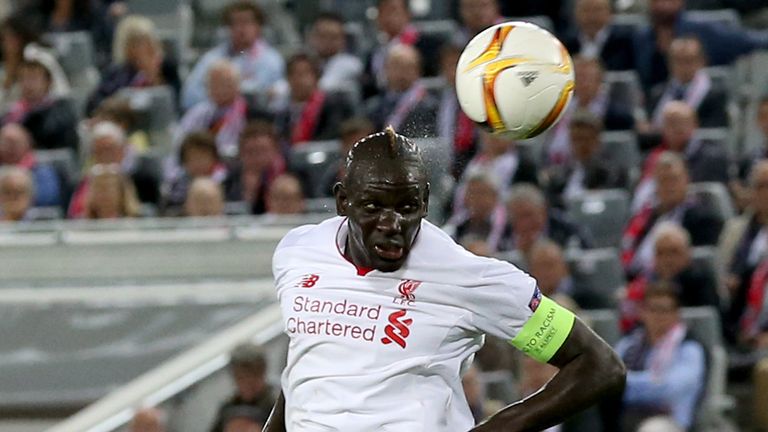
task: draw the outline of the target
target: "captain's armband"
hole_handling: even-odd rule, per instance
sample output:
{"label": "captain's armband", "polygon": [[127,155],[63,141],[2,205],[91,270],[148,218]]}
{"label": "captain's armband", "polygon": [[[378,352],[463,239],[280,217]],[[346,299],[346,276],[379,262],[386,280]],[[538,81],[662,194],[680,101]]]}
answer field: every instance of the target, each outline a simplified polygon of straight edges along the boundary
{"label": "captain's armband", "polygon": [[548,362],[564,343],[574,324],[575,318],[574,314],[547,297],[541,295],[541,301],[534,313],[525,324],[515,338],[510,341],[511,344],[529,356],[542,362]]}

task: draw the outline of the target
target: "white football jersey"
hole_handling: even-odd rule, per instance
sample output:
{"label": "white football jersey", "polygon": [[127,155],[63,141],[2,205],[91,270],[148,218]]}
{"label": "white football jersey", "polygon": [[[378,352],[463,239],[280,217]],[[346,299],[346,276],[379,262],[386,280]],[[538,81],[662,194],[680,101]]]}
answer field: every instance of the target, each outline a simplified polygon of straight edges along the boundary
{"label": "white football jersey", "polygon": [[334,217],[319,224],[299,227],[287,234],[274,252],[273,269],[286,332],[290,338],[287,364],[282,376],[285,405],[286,430],[290,432],[341,431],[396,431],[465,432],[473,427],[474,422],[461,385],[461,376],[475,352],[482,346],[485,332],[512,341],[533,313],[531,305],[538,291],[534,279],[507,262],[476,256],[465,250],[433,224],[424,220],[405,265],[394,273],[358,270],[342,253],[348,231],[346,218]]}

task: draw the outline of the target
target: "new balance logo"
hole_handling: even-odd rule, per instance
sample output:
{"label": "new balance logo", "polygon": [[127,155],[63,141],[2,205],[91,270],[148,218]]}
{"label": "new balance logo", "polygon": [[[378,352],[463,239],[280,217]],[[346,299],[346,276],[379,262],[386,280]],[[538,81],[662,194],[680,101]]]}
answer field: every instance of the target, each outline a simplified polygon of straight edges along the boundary
{"label": "new balance logo", "polygon": [[536,71],[527,71],[525,72],[518,72],[518,76],[521,80],[524,86],[527,87],[537,79],[539,73]]}
{"label": "new balance logo", "polygon": [[296,285],[297,287],[306,288],[313,288],[319,279],[319,275],[315,274],[306,274],[308,275],[304,275],[300,282]]}
{"label": "new balance logo", "polygon": [[407,312],[406,310],[399,310],[389,315],[388,319],[389,323],[384,329],[385,334],[386,336],[381,339],[381,342],[386,345],[390,344],[394,342],[402,348],[406,348],[406,339],[410,333],[409,327],[413,321],[411,318],[403,319]]}

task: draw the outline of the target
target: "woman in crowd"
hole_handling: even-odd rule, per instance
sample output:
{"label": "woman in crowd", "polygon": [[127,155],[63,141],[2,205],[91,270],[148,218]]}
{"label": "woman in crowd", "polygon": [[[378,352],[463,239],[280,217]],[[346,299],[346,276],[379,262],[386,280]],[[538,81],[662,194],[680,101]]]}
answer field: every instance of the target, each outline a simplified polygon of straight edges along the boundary
{"label": "woman in crowd", "polygon": [[91,114],[102,101],[124,88],[136,88],[166,85],[171,86],[177,96],[181,85],[176,64],[165,55],[154,25],[148,18],[140,16],[128,16],[121,21],[117,29],[113,49],[112,65],[103,75],[102,80],[95,92],[91,96],[87,105],[87,112]]}

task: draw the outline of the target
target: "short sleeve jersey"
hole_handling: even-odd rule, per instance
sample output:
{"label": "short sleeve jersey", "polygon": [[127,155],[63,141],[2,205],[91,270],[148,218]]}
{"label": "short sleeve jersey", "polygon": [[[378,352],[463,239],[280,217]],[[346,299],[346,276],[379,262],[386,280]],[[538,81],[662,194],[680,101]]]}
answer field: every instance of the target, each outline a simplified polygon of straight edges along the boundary
{"label": "short sleeve jersey", "polygon": [[300,227],[289,232],[277,247],[273,261],[273,270],[286,333],[290,339],[287,364],[282,376],[287,432],[329,431],[468,431],[474,422],[461,385],[461,376],[475,352],[482,347],[485,333],[509,340],[514,339],[539,305],[535,280],[508,262],[472,255],[430,222],[423,221],[406,263],[396,272],[366,271],[355,267],[342,253],[348,231],[346,218],[334,217],[319,224]]}

